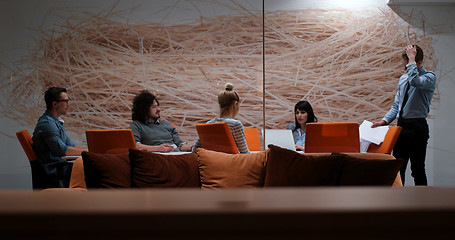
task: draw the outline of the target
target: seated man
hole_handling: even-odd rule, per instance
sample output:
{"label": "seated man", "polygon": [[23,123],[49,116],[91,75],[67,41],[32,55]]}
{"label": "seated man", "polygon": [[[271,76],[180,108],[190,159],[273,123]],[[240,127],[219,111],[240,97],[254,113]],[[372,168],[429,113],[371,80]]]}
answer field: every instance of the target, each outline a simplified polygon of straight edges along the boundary
{"label": "seated man", "polygon": [[[71,174],[71,165],[64,159],[61,158],[64,156],[80,156],[82,151],[87,151],[87,148],[83,148],[75,145],[67,136],[63,125],[64,121],[59,116],[64,115],[68,112],[69,101],[67,93],[65,88],[54,87],[50,87],[45,93],[46,112],[39,118],[32,137],[33,142],[32,146],[36,154],[39,161],[47,175],[49,177],[47,187],[59,187],[59,178],[63,179],[63,186],[68,187]],[[58,173],[57,169],[63,171]],[[56,175],[61,173],[61,176]]]}
{"label": "seated man", "polygon": [[181,140],[175,128],[168,122],[159,120],[160,116],[160,109],[158,101],[154,95],[147,91],[142,91],[140,94],[136,95],[133,101],[132,114],[132,119],[133,121],[130,126],[133,131],[135,139],[138,149],[156,152],[187,151],[191,151],[192,147]]}

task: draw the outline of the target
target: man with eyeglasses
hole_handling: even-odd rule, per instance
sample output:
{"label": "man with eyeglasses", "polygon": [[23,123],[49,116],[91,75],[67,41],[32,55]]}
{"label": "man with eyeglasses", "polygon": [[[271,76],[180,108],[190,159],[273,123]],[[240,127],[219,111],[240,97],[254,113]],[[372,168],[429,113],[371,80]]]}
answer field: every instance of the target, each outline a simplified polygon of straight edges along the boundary
{"label": "man with eyeglasses", "polygon": [[61,157],[66,156],[80,156],[82,151],[87,151],[87,149],[76,145],[70,140],[65,131],[64,122],[61,116],[67,114],[69,103],[67,92],[65,88],[51,87],[46,90],[45,95],[46,110],[43,115],[39,118],[32,137],[33,142],[32,146],[37,156],[40,163],[48,177],[47,187],[59,187],[62,183],[59,183],[59,179],[63,180],[63,186],[68,187],[71,174],[72,164],[68,163],[69,162]]}

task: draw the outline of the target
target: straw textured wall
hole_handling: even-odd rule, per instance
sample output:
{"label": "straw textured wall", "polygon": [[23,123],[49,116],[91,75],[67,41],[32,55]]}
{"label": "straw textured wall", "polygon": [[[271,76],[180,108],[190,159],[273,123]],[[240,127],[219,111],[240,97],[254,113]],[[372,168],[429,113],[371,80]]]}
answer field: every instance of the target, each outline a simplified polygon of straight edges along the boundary
{"label": "straw textured wall", "polygon": [[[242,100],[239,118],[247,127],[262,127],[262,16],[246,12],[241,16],[221,16],[213,18],[203,18],[191,23],[170,26],[154,23],[130,24],[113,20],[110,15],[95,15],[85,14],[62,19],[52,32],[41,31],[42,37],[33,54],[20,62],[10,78],[4,80],[1,90],[10,92],[8,102],[1,104],[5,114],[33,127],[44,109],[42,94],[48,86],[62,86],[68,89],[71,100],[70,112],[65,118],[67,131],[76,133],[81,140],[85,139],[84,132],[90,128],[127,128],[130,122],[132,98],[141,90],[146,89],[158,95],[162,109],[162,117],[175,124],[183,139],[193,144],[196,137],[195,124],[206,122],[218,114],[217,95],[226,82],[233,82]],[[403,72],[400,66],[400,56],[406,44],[417,42],[426,50],[426,67],[434,71],[436,62],[432,57],[432,47],[431,38],[404,24],[391,11],[365,13],[361,16],[345,10],[329,10],[313,9],[269,12],[266,16],[266,111],[268,128],[284,128],[287,122],[293,122],[292,108],[301,98],[311,102],[320,121],[351,121],[360,122],[364,119],[379,120],[391,106],[396,89],[397,79]]]}

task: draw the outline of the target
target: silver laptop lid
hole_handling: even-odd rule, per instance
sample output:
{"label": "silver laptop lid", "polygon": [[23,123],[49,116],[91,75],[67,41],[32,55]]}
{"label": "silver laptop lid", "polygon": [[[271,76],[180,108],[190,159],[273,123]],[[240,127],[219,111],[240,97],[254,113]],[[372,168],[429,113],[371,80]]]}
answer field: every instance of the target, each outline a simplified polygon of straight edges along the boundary
{"label": "silver laptop lid", "polygon": [[265,148],[267,149],[269,144],[270,144],[291,150],[296,151],[293,137],[292,132],[291,130],[275,129],[265,129]]}

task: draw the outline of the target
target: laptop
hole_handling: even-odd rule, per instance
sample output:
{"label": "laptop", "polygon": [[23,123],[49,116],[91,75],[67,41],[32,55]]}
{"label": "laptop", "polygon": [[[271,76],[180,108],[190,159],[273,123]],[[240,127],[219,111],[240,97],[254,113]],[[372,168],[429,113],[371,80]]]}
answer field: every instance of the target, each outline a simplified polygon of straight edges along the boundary
{"label": "laptop", "polygon": [[291,150],[296,151],[295,145],[292,132],[291,130],[275,129],[265,129],[265,148],[267,149],[269,144],[270,144]]}

